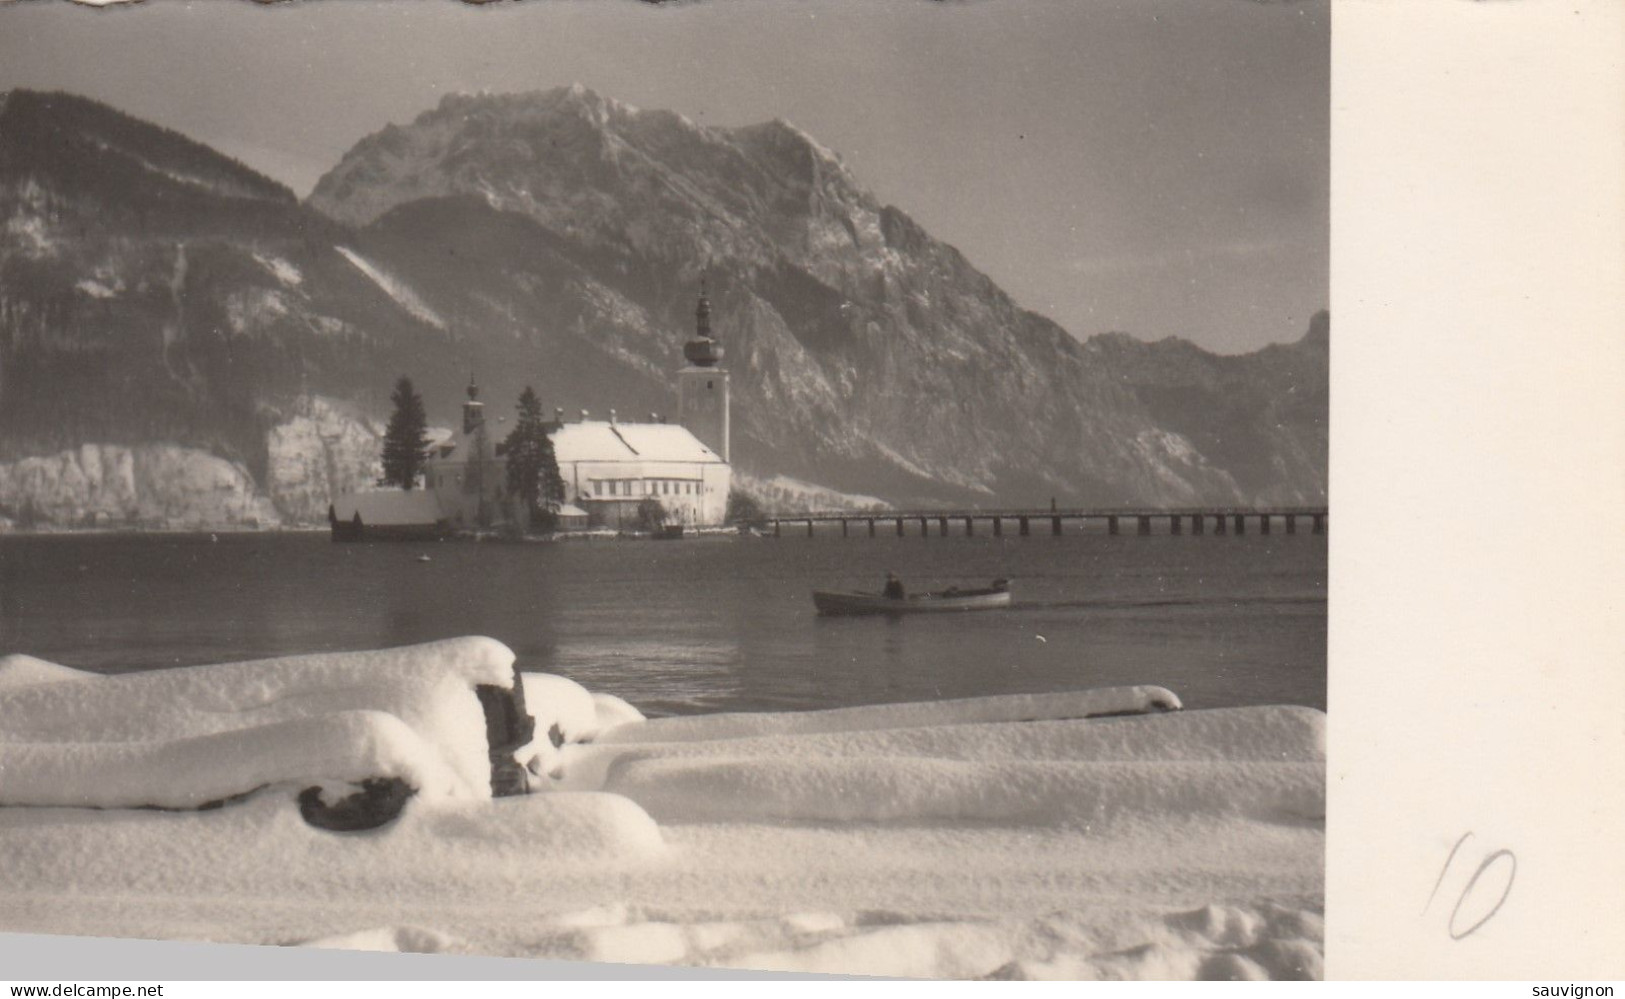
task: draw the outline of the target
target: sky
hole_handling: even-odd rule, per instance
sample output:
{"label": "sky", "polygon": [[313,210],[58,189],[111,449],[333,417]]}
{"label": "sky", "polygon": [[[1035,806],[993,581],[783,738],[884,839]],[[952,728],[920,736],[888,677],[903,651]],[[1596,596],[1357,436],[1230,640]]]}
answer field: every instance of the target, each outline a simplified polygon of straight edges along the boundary
{"label": "sky", "polygon": [[1024,306],[1045,314],[1079,337],[1117,330],[1150,340],[1176,335],[1228,354],[1301,337],[1313,312],[1328,305],[1329,32],[1327,0],[965,0],[709,0],[654,6],[627,0],[526,0],[475,6],[451,0],[309,0],[284,4],[167,0],[98,9],[56,0],[0,5],[0,88],[61,89],[83,94],[204,141],[304,193],[357,141],[390,122],[405,123],[449,92],[542,90],[575,82],[639,107],[673,109],[703,123],[730,126],[786,117],[838,153],[863,185],[960,250]]}

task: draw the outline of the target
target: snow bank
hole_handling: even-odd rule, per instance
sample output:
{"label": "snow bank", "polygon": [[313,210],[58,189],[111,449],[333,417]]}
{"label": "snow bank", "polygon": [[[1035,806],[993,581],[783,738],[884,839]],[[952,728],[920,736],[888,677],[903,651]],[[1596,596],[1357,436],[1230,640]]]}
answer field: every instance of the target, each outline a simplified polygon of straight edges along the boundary
{"label": "snow bank", "polygon": [[1157,687],[775,714],[644,720],[634,707],[556,676],[520,676],[538,730],[539,794],[490,801],[483,715],[472,689],[477,683],[513,684],[512,653],[489,639],[468,639],[385,652],[306,657],[93,679],[21,656],[0,660],[0,802],[196,805],[290,777],[326,783],[396,772],[442,797],[437,808],[410,807],[387,826],[339,836],[307,826],[289,794],[262,793],[212,811],[0,807],[0,930],[175,938],[938,978],[1283,978],[1321,975],[1325,715],[1307,708],[1261,707],[1175,713],[1176,697]]}
{"label": "snow bank", "polygon": [[599,731],[598,709],[592,694],[577,682],[558,675],[523,672],[519,675],[523,684],[526,708],[535,720],[538,740],[548,738],[555,746],[591,740]]}
{"label": "snow bank", "polygon": [[614,695],[591,692],[575,681],[556,675],[525,672],[520,674],[527,709],[535,720],[538,740],[547,737],[555,746],[591,742],[616,727],[646,721],[643,713],[624,700]]}
{"label": "snow bank", "polygon": [[821,942],[805,948],[743,955],[726,962],[729,966],[755,970],[847,974],[860,967],[866,975],[919,979],[924,978],[977,978],[1013,959],[1009,934],[994,925],[959,922],[922,922],[891,926]]}
{"label": "snow bank", "polygon": [[774,714],[720,714],[661,718],[607,735],[605,741],[628,743],[726,739],[775,734],[841,732],[974,723],[1009,722],[1075,718],[1179,710],[1182,704],[1174,693],[1153,685],[1045,694],[1022,694],[927,702],[873,705],[817,711]]}
{"label": "snow bank", "polygon": [[597,717],[598,734],[602,736],[618,726],[643,722],[647,719],[641,711],[621,698],[611,694],[596,693],[592,694]]}
{"label": "snow bank", "polygon": [[431,836],[459,842],[477,842],[487,847],[498,846],[551,863],[565,857],[573,861],[622,861],[657,854],[664,848],[664,840],[657,824],[639,805],[620,795],[588,792],[528,796],[498,800],[487,808],[443,809],[418,816],[419,827]]}
{"label": "snow bank", "polygon": [[765,761],[738,758],[717,760],[651,759],[614,766],[604,789],[632,798],[660,822],[796,821],[801,822],[992,822],[1009,825],[1100,824],[1143,815],[1184,816],[1200,813],[1230,814],[1269,819],[1318,819],[1324,816],[1323,768],[1317,763],[1235,762],[981,763],[928,759],[782,759]]}
{"label": "snow bank", "polygon": [[1028,760],[1117,761],[1240,760],[1273,761],[1325,761],[1326,714],[1298,705],[1205,710],[1157,715],[1038,721],[1023,723],[972,723],[763,735],[704,741],[659,742],[643,736],[662,731],[661,719],[567,754],[567,760],[582,766],[605,764],[601,761],[638,758],[719,756],[761,759],[785,757],[935,758],[979,761]]}
{"label": "snow bank", "polygon": [[300,946],[318,949],[329,949],[401,953],[457,953],[463,949],[461,942],[446,934],[432,930],[408,926],[396,927],[381,927],[302,942]]}
{"label": "snow bank", "polygon": [[356,782],[375,777],[400,777],[428,799],[469,794],[439,752],[398,718],[378,711],[345,711],[188,738],[139,742],[0,743],[0,805],[194,808],[281,782],[298,780],[300,788],[327,782]]}
{"label": "snow bank", "polygon": [[94,678],[101,675],[64,666],[31,656],[19,654],[0,656],[0,691],[57,682]]}
{"label": "snow bank", "polygon": [[[81,683],[34,683],[0,688],[0,800],[9,804],[70,804],[109,807],[144,804],[190,807],[277,781],[392,776],[406,778],[424,797],[489,798],[490,765],[483,710],[473,690],[477,684],[513,685],[512,652],[492,639],[466,638],[382,651],[322,654],[110,676]],[[7,671],[18,676],[48,674],[33,660]]]}

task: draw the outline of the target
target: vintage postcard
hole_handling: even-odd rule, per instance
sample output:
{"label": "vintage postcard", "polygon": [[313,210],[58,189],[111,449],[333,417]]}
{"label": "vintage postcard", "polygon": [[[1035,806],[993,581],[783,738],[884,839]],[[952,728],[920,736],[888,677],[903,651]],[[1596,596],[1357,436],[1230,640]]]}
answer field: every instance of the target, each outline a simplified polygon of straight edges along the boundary
{"label": "vintage postcard", "polygon": [[482,957],[667,969],[673,974],[810,973],[928,979],[1608,978],[1621,974],[1620,758],[1617,593],[1621,439],[1619,98],[1619,11],[1609,6],[1134,0],[265,4],[153,1],[101,8],[56,1],[0,5],[0,857],[0,941],[105,937],[273,947],[261,978],[335,950],[437,954],[478,978]]}

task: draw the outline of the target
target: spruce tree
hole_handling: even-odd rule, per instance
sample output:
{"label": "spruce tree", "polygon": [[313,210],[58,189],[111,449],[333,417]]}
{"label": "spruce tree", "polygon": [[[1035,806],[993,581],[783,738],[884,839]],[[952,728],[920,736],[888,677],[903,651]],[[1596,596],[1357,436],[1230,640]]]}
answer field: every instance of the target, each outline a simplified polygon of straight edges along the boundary
{"label": "spruce tree", "polygon": [[384,438],[382,460],[384,472],[383,484],[410,490],[415,487],[419,475],[425,468],[429,451],[429,439],[426,432],[427,422],[423,401],[416,392],[410,379],[403,376],[399,380],[391,397],[394,410],[387,425]]}
{"label": "spruce tree", "polygon": [[550,527],[556,507],[564,500],[564,487],[553,445],[539,399],[532,388],[526,387],[518,402],[518,416],[515,426],[504,442],[508,491],[526,504],[532,523]]}

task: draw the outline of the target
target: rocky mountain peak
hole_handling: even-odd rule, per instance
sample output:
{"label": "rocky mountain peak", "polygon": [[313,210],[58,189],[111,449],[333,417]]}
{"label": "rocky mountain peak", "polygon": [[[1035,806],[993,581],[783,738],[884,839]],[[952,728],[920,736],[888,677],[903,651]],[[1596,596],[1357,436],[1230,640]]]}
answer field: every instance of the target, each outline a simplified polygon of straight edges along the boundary
{"label": "rocky mountain peak", "polygon": [[[452,418],[470,367],[498,407],[533,385],[549,408],[669,412],[702,269],[710,279],[712,318],[733,381],[734,459],[746,482],[791,479],[906,504],[1158,503],[1324,501],[1325,467],[1325,318],[1317,317],[1304,341],[1238,357],[1217,357],[1181,340],[1149,345],[1122,334],[1079,343],[1053,322],[1020,307],[955,249],[867,192],[835,153],[783,118],[735,129],[700,125],[670,111],[637,109],[578,86],[524,94],[450,94],[406,124],[387,126],[357,142],[300,207],[281,187],[201,145],[82,98],[15,92],[0,102],[0,510],[101,510],[70,486],[97,462],[58,460],[63,496],[36,494],[24,463],[83,447],[178,446],[228,462],[236,495],[263,489],[284,523],[321,519],[329,492],[370,476],[371,421],[386,415],[389,385],[403,373],[420,386],[434,419]],[[308,418],[315,394],[352,415]]]}

